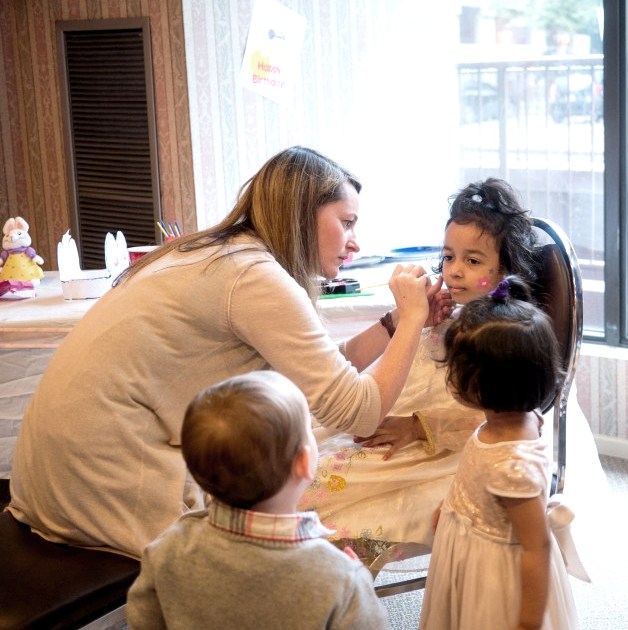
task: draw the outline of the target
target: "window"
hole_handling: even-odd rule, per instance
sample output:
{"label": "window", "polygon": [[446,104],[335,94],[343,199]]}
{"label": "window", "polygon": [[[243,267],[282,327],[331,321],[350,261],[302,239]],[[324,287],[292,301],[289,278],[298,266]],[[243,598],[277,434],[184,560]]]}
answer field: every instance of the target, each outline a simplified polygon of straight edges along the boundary
{"label": "window", "polygon": [[574,13],[572,4],[548,0],[537,5],[517,5],[505,3],[485,3],[474,11],[461,11],[461,60],[458,64],[461,138],[460,146],[461,183],[493,176],[504,177],[522,194],[524,204],[534,215],[552,220],[561,226],[570,237],[581,265],[583,277],[585,335],[599,340],[606,337],[607,306],[605,300],[605,270],[607,266],[605,196],[605,56],[603,52],[603,15],[596,0],[578,2],[579,10]]}
{"label": "window", "polygon": [[[622,163],[619,99],[625,100],[617,82],[622,41],[613,31],[622,22],[613,14],[605,38],[602,0],[547,0],[519,3],[502,0],[469,0],[458,3],[434,3],[427,5],[401,0],[387,4],[385,19],[378,20],[377,46],[367,50],[362,63],[369,73],[352,72],[356,102],[352,116],[358,129],[367,131],[368,142],[348,136],[326,150],[356,171],[364,182],[359,238],[364,254],[379,253],[388,248],[440,244],[448,196],[467,184],[490,176],[505,178],[521,193],[523,204],[536,216],[554,221],[565,230],[575,247],[583,272],[585,337],[614,344],[626,341],[625,320],[618,312],[625,301],[619,273],[619,246],[614,244],[622,228],[619,187],[627,180],[617,170]],[[625,12],[623,2],[606,2],[606,11]],[[606,286],[621,286],[611,298]],[[615,76],[608,76],[608,63]]]}
{"label": "window", "polygon": [[626,227],[627,146],[626,139],[627,134],[626,117],[627,99],[626,60],[627,26],[626,6],[624,0],[606,0],[604,7],[605,98],[604,107],[606,166],[605,171],[605,275],[605,330],[604,338],[610,345],[628,344],[628,296],[627,292],[628,268],[628,235]]}

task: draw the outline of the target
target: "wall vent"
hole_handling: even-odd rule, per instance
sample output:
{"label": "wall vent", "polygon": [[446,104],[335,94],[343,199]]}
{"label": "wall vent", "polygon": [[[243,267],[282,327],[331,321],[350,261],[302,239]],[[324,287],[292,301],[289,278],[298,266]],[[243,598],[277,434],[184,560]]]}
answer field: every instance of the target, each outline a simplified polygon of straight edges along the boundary
{"label": "wall vent", "polygon": [[104,267],[103,245],[106,232],[123,231],[129,246],[159,242],[155,222],[161,217],[152,65],[148,17],[135,19],[66,21],[57,23],[57,33],[69,179],[72,233],[78,243],[82,267],[87,270]]}

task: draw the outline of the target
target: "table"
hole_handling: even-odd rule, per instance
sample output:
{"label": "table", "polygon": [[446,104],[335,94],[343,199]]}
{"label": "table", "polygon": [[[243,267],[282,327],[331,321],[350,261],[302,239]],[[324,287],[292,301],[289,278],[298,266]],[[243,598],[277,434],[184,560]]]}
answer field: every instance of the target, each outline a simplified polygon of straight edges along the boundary
{"label": "table", "polygon": [[318,305],[319,314],[331,337],[337,341],[349,338],[365,329],[377,321],[387,311],[394,307],[394,300],[388,287],[375,289],[365,295],[356,294],[343,297],[323,298],[319,300]]}
{"label": "table", "polygon": [[13,451],[24,411],[55,349],[96,300],[64,300],[58,272],[46,272],[35,297],[19,300],[0,300],[0,478],[9,478]]}

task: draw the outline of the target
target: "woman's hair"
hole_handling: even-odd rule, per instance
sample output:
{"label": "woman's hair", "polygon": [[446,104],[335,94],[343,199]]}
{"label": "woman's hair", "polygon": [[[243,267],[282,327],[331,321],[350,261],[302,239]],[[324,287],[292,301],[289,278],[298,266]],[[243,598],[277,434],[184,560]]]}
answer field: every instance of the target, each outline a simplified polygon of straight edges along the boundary
{"label": "woman's hair", "polygon": [[118,278],[117,283],[134,274],[154,260],[174,249],[184,252],[223,242],[236,235],[246,233],[257,236],[281,265],[308,293],[313,300],[318,294],[317,275],[320,271],[317,224],[317,211],[322,205],[344,199],[345,193],[344,184],[350,184],[359,193],[362,186],[355,176],[334,161],[311,149],[295,145],[278,153],[267,161],[241,188],[234,208],[221,222],[209,229],[175,239],[137,261]]}
{"label": "woman's hair", "polygon": [[183,456],[190,472],[202,489],[220,501],[234,507],[246,509],[277,494],[289,478],[295,457],[307,442],[306,419],[310,417],[304,395],[291,381],[274,371],[256,371],[228,379],[200,392],[187,407],[182,427],[181,438]]}
{"label": "woman's hair", "polygon": [[475,406],[499,412],[514,411],[530,411],[541,408],[555,396],[563,375],[560,365],[560,351],[550,318],[531,302],[531,294],[527,284],[517,276],[509,276],[500,282],[494,291],[465,305],[445,334],[445,358],[448,386],[463,400]]}
{"label": "woman's hair", "polygon": [[[539,263],[535,247],[536,241],[532,228],[532,222],[528,212],[520,204],[516,192],[505,180],[489,178],[481,182],[471,183],[450,198],[450,216],[445,227],[453,222],[460,225],[475,224],[480,229],[482,234],[489,234],[495,239],[499,255],[500,271],[501,275],[516,274],[532,284],[536,281]],[[442,260],[435,271],[442,273]]]}

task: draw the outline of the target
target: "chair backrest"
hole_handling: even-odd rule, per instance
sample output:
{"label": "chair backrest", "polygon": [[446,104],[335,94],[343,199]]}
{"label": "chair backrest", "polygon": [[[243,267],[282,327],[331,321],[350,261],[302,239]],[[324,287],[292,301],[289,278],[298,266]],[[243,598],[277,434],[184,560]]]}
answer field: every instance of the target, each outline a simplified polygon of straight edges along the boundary
{"label": "chair backrest", "polygon": [[533,223],[540,250],[540,271],[535,296],[539,305],[551,318],[562,351],[562,365],[565,375],[562,385],[554,397],[545,403],[543,413],[554,407],[554,474],[552,488],[552,493],[562,492],[566,465],[566,440],[567,402],[570,389],[574,378],[582,340],[583,328],[582,282],[580,269],[572,244],[562,229],[547,219],[534,218]]}

